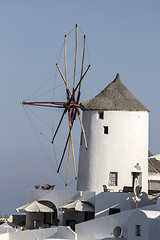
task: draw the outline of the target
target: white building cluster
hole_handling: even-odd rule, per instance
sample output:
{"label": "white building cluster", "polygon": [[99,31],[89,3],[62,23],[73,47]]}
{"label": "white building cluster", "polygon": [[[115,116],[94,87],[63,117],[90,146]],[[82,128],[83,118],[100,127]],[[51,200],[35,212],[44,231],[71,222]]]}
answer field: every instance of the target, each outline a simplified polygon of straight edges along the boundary
{"label": "white building cluster", "polygon": [[[83,110],[83,120],[88,146],[86,151],[83,136],[81,133],[78,175],[77,190],[73,191],[53,190],[29,190],[27,193],[27,202],[31,203],[35,200],[51,208],[54,212],[27,213],[26,224],[30,230],[26,231],[17,231],[13,233],[8,233],[0,235],[0,240],[14,239],[19,240],[52,239],[85,240],[98,240],[117,239],[121,238],[129,240],[156,240],[160,239],[160,201],[159,197],[160,185],[160,165],[156,157],[151,157],[148,162],[148,142],[149,120],[149,111],[122,83],[118,73],[115,80],[111,83],[100,93],[94,98],[86,102],[81,103]],[[33,229],[36,221],[36,229]]]}

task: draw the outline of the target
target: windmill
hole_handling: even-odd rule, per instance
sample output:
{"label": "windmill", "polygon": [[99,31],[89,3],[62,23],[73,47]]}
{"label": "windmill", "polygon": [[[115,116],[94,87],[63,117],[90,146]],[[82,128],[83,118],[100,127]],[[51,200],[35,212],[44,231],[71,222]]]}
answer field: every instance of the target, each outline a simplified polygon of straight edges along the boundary
{"label": "windmill", "polygon": [[81,90],[82,81],[84,78],[90,67],[90,65],[84,70],[85,48],[85,43],[86,39],[84,34],[83,47],[81,69],[80,78],[77,84],[76,83],[76,79],[77,57],[78,41],[77,32],[77,23],[75,26],[75,36],[76,40],[74,65],[74,69],[73,80],[72,89],[69,88],[67,74],[67,59],[66,55],[67,47],[66,41],[67,43],[67,35],[65,35],[64,41],[65,45],[64,49],[65,63],[65,74],[63,74],[57,62],[56,66],[61,77],[64,83],[64,84],[66,91],[66,101],[64,102],[59,101],[59,102],[50,101],[46,102],[39,102],[41,101],[35,102],[22,101],[21,104],[26,105],[36,106],[38,107],[55,108],[62,109],[63,111],[60,119],[51,141],[52,145],[53,144],[55,139],[63,120],[65,115],[68,114],[69,130],[67,138],[64,147],[57,171],[57,173],[59,172],[68,146],[67,168],[66,180],[65,184],[67,187],[68,175],[69,167],[70,151],[72,148],[73,159],[74,163],[75,179],[77,179],[76,165],[73,141],[72,132],[74,122],[78,114],[78,119],[79,119],[84,138],[86,150],[87,148],[87,142],[85,132],[80,113],[81,106],[79,102],[80,102]]}

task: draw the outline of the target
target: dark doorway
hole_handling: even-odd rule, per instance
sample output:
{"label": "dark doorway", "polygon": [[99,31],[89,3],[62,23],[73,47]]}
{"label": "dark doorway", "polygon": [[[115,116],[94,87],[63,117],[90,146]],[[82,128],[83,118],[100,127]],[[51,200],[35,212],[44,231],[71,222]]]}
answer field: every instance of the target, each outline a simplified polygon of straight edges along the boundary
{"label": "dark doorway", "polygon": [[66,220],[66,226],[70,226],[73,231],[75,231],[75,227],[76,221],[74,220]]}

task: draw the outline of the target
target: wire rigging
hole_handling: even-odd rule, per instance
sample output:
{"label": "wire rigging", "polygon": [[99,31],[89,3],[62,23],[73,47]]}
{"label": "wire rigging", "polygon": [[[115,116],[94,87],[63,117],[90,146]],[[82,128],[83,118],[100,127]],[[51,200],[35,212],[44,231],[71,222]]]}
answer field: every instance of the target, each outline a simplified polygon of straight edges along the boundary
{"label": "wire rigging", "polygon": [[[29,109],[32,114],[44,124],[52,131],[52,136],[56,137],[57,133],[62,136],[66,139],[65,147],[61,159],[60,164],[58,164],[58,160],[56,153],[55,145],[53,143],[52,151],[54,155],[55,161],[57,167],[55,167],[44,147],[40,140],[38,140],[42,147],[49,161],[53,165],[55,172],[58,167],[58,173],[62,164],[67,148],[68,148],[67,173],[66,182],[59,172],[61,178],[66,185],[72,184],[75,180],[68,182],[68,175],[70,152],[70,148],[72,149],[73,161],[74,166],[75,170],[75,179],[77,178],[76,169],[75,157],[73,143],[80,145],[74,141],[73,142],[72,132],[75,119],[77,115],[79,120],[82,131],[82,133],[84,136],[86,148],[87,150],[87,143],[85,135],[85,132],[81,118],[80,111],[81,105],[79,104],[81,91],[81,84],[85,75],[89,71],[90,63],[87,68],[84,63],[85,43],[85,36],[80,28],[76,25],[66,36],[69,36],[75,29],[75,40],[76,38],[75,45],[76,45],[75,49],[68,54],[66,59],[66,55],[60,67],[58,66],[61,61],[63,49],[66,51],[66,41],[63,42],[57,61],[57,67],[54,73],[52,74],[51,63],[48,68],[49,72],[48,72],[51,76],[47,75],[47,77],[37,90],[36,90],[26,99],[36,99],[48,94],[52,92],[51,96],[52,102],[22,102],[22,104],[36,106],[43,108],[44,106],[51,108],[52,116],[51,125],[41,118],[34,112],[30,109]],[[55,91],[59,88],[65,84],[67,98],[66,102],[57,102],[53,102],[55,95]],[[59,132],[59,128],[66,112],[68,116],[69,129],[69,133],[67,138]],[[42,137],[49,142],[51,142],[51,139],[48,139],[37,126],[30,118],[25,108],[24,108],[28,119],[37,138],[37,134]],[[83,59],[81,68],[81,72],[76,70],[78,62],[76,58],[78,48],[81,46],[83,41]],[[54,113],[56,109],[62,112],[62,108],[64,112],[61,118],[58,126],[54,127]],[[75,56],[74,67],[74,74],[71,70],[71,74],[69,71],[69,79],[67,76],[67,63],[71,61],[71,56]],[[36,94],[51,82],[52,84],[52,89],[46,91],[39,94]],[[56,83],[58,78],[57,74],[58,70],[64,81]],[[84,36],[78,40],[77,35],[77,27]],[[60,69],[65,66],[65,77]],[[70,86],[73,80],[73,88],[69,89],[68,82]],[[78,77],[78,83],[75,84],[75,81]],[[89,52],[87,55],[89,56]],[[85,71],[82,69],[86,69]],[[53,138],[52,144],[54,140]]]}
{"label": "wire rigging", "polygon": [[[57,171],[57,167],[55,167],[55,166],[51,160],[50,157],[47,152],[40,140],[38,136],[37,135],[36,131],[42,136],[40,133],[40,132],[35,125],[29,116],[24,106],[24,110],[26,114],[28,120],[30,124],[34,134],[37,140],[41,146],[48,160],[52,166],[56,173]],[[57,163],[58,163],[57,156],[56,157],[56,153],[54,150],[54,155]],[[62,175],[60,174],[59,174],[63,182],[64,184],[65,182],[65,181]]]}

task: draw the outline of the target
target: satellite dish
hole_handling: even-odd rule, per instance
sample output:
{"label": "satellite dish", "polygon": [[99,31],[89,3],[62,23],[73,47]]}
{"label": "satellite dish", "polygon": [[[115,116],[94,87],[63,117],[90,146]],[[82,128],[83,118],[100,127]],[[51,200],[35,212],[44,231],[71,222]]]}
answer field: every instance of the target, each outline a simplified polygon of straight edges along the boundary
{"label": "satellite dish", "polygon": [[118,226],[114,228],[113,231],[113,235],[116,239],[117,238],[120,236],[121,232],[121,228],[122,227]]}

